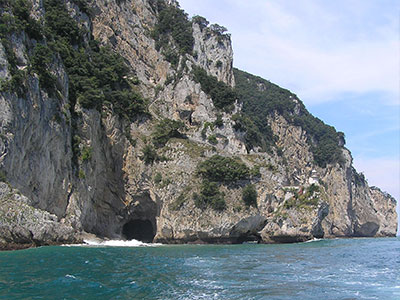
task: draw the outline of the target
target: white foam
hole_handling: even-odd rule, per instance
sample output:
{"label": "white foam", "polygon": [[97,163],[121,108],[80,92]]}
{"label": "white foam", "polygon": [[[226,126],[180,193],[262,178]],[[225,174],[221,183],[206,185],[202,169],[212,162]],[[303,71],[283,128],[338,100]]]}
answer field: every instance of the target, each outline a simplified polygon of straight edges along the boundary
{"label": "white foam", "polygon": [[72,275],[68,274],[64,276],[67,278],[77,279],[76,278],[76,277]]}
{"label": "white foam", "polygon": [[94,240],[86,239],[88,240],[84,240],[85,245],[93,246],[97,246],[118,247],[150,247],[159,246],[163,244],[153,243],[155,244],[149,243],[144,243],[140,241],[136,240],[97,240],[99,239]]}
{"label": "white foam", "polygon": [[304,243],[308,243],[322,241],[323,239],[314,238],[314,239],[309,240],[304,242]]}

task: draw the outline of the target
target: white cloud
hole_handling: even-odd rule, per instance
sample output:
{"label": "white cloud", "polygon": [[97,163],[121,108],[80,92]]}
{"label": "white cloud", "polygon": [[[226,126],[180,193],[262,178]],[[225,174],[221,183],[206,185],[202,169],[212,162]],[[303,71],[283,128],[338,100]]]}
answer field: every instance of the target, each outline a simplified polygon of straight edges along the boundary
{"label": "white cloud", "polygon": [[198,1],[190,0],[183,0],[181,5],[208,17],[208,10],[213,19],[225,26],[231,31],[235,55],[235,65],[253,74],[259,75],[295,92],[307,104],[336,100],[341,93],[353,93],[384,92],[388,95],[385,104],[399,105],[399,36],[398,11],[400,5],[393,1],[338,0],[334,2],[318,0],[281,1],[275,0],[263,1],[259,0],[249,1],[236,0],[230,1],[205,1],[198,7]]}

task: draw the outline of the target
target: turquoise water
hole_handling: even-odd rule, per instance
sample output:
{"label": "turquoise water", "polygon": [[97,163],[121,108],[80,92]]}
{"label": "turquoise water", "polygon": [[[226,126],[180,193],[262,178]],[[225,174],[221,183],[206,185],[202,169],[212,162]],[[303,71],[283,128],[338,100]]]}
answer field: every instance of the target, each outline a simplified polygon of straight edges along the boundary
{"label": "turquoise water", "polygon": [[117,247],[47,247],[9,252],[0,252],[0,299],[325,299],[400,299],[400,238],[382,239],[325,240],[301,244],[279,245],[197,245],[142,247],[123,248]]}

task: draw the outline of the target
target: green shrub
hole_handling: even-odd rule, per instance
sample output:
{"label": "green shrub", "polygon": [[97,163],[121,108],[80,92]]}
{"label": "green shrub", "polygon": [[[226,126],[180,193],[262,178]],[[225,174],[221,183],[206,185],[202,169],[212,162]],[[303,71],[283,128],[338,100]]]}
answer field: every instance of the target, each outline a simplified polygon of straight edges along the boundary
{"label": "green shrub", "polygon": [[155,129],[152,135],[152,139],[155,146],[159,148],[164,146],[171,138],[180,138],[184,137],[182,133],[180,131],[186,128],[183,122],[169,119],[162,119],[155,127]]}
{"label": "green shrub", "polygon": [[219,128],[223,127],[224,123],[223,122],[222,115],[219,113],[218,112],[217,117],[213,124],[217,127]]}
{"label": "green shrub", "polygon": [[[179,61],[179,55],[192,54],[194,42],[191,23],[188,19],[187,14],[179,8],[172,5],[166,5],[163,1],[159,1],[156,3],[151,3],[154,9],[158,11],[158,21],[151,35],[156,42],[156,49],[161,50],[167,61],[172,62],[170,63],[176,68]],[[174,44],[170,45],[170,40],[171,36]]]}
{"label": "green shrub", "polygon": [[88,161],[92,158],[93,148],[88,146],[84,146],[82,149],[81,154],[81,160],[84,161]]}
{"label": "green shrub", "polygon": [[152,145],[150,144],[146,144],[142,150],[143,155],[140,157],[145,163],[146,164],[153,164],[154,162],[159,160],[159,157],[156,151]]}
{"label": "green shrub", "polygon": [[284,208],[289,209],[293,208],[298,209],[310,209],[318,206],[318,205],[322,191],[320,187],[320,186],[313,184],[308,187],[302,192],[294,192],[294,196],[286,201],[284,205]]}
{"label": "green shrub", "polygon": [[1,79],[1,91],[12,91],[17,92],[20,97],[26,89],[24,83],[26,76],[25,71],[18,69],[17,64],[17,59],[12,46],[10,40],[6,38],[1,38],[1,42],[4,48],[6,57],[8,62],[8,70],[11,76],[10,80]]}
{"label": "green shrub", "polygon": [[48,38],[62,38],[66,40],[69,44],[79,44],[83,38],[80,30],[77,23],[69,14],[63,2],[58,0],[44,0],[43,5],[45,9],[45,33]]}
{"label": "green shrub", "polygon": [[159,173],[155,173],[157,174],[155,175],[153,181],[154,179],[155,184],[160,184],[162,180],[162,176],[161,173],[157,172]]}
{"label": "green shrub", "polygon": [[242,193],[242,199],[247,206],[252,206],[257,207],[257,192],[255,186],[251,184],[248,185],[243,188]]}
{"label": "green shrub", "polygon": [[[255,146],[260,146],[265,150],[274,145],[276,140],[272,133],[266,116],[271,116],[276,112],[283,116],[292,125],[299,126],[305,130],[308,136],[307,140],[314,157],[315,163],[322,167],[329,163],[342,163],[343,159],[341,146],[344,140],[343,133],[337,132],[334,127],[326,125],[320,120],[311,115],[306,109],[304,105],[297,97],[289,91],[261,78],[239,70],[234,68],[234,72],[236,83],[236,90],[240,100],[243,104],[242,115],[235,120],[237,130],[241,130],[246,132],[246,148],[252,148]],[[264,143],[268,148],[263,147]]]}
{"label": "green shrub", "polygon": [[200,27],[201,30],[203,30],[203,29],[208,27],[209,23],[209,21],[205,18],[201,16],[197,15],[192,17],[192,21],[193,23],[197,23]]}
{"label": "green shrub", "polygon": [[219,191],[219,186],[217,183],[208,181],[207,180],[203,180],[201,187],[200,195],[194,192],[193,197],[196,207],[203,209],[207,207],[211,207],[215,210],[220,211],[224,210],[226,207],[226,203],[224,199],[224,193]]}
{"label": "green shrub", "polygon": [[233,127],[235,130],[245,132],[244,139],[245,145],[248,152],[252,149],[260,146],[261,150],[270,152],[272,148],[275,144],[277,137],[273,133],[267,122],[266,118],[263,122],[265,124],[258,126],[256,125],[255,121],[253,121],[252,117],[245,114],[236,114],[231,118],[235,123]]}
{"label": "green shrub", "polygon": [[72,151],[73,156],[73,160],[76,164],[78,162],[78,158],[81,156],[81,152],[80,148],[81,138],[77,135],[73,135],[71,139]]}
{"label": "green shrub", "polygon": [[39,82],[41,86],[50,92],[54,91],[56,87],[56,77],[50,73],[51,66],[53,59],[53,53],[51,49],[47,46],[38,44],[35,48],[32,56],[30,60],[31,61],[32,69],[38,74],[39,78]]}
{"label": "green shrub", "polygon": [[72,0],[78,7],[81,11],[85,13],[89,16],[91,16],[92,12],[87,1],[89,0]]}
{"label": "green shrub", "polygon": [[208,138],[208,142],[212,144],[213,145],[217,145],[218,143],[218,139],[217,141],[216,135],[210,135]]}
{"label": "green shrub", "polygon": [[260,167],[259,165],[255,165],[251,170],[250,168],[250,175],[253,177],[259,177],[261,176]]}
{"label": "green shrub", "polygon": [[[69,77],[69,98],[72,109],[78,101],[84,108],[101,110],[102,106],[107,103],[111,104],[114,112],[122,117],[132,120],[139,114],[147,114],[147,101],[137,92],[131,87],[129,70],[123,58],[109,47],[101,47],[97,41],[90,39],[88,43],[84,41],[84,29],[80,28],[75,20],[71,17],[62,1],[56,0],[44,0],[44,6],[46,10],[44,31],[49,40],[49,47],[54,53],[58,53],[62,59]],[[85,5],[86,1],[80,0],[75,0],[76,4],[82,9]]]}
{"label": "green shrub", "polygon": [[86,176],[84,171],[81,169],[79,169],[78,175],[79,179],[85,179]]}
{"label": "green shrub", "polygon": [[200,83],[202,90],[211,97],[215,107],[219,109],[231,110],[233,103],[237,100],[237,95],[235,91],[229,86],[223,82],[218,80],[215,76],[211,76],[207,74],[207,73],[203,68],[199,67],[193,67],[193,71],[194,79],[196,82]]}
{"label": "green shrub", "polygon": [[171,211],[172,210],[175,211],[179,210],[186,201],[186,197],[185,197],[184,193],[183,193],[179,195],[174,202],[171,203],[169,207]]}
{"label": "green shrub", "polygon": [[25,31],[29,36],[31,38],[38,40],[42,39],[42,32],[40,23],[34,19],[30,17],[30,11],[32,7],[31,3],[26,0],[2,0],[0,4],[2,8],[2,13],[0,17],[0,37],[4,39],[7,35],[17,31]]}
{"label": "green shrub", "polygon": [[197,172],[202,178],[210,181],[230,183],[239,180],[248,178],[250,174],[249,168],[243,163],[234,159],[228,157],[224,157],[219,155],[215,155],[210,158],[200,163],[197,167]]}
{"label": "green shrub", "polygon": [[212,132],[214,129],[214,123],[206,122],[205,122],[203,126],[203,128],[201,132],[201,135],[204,140],[207,136],[207,132],[208,128],[210,128]]}

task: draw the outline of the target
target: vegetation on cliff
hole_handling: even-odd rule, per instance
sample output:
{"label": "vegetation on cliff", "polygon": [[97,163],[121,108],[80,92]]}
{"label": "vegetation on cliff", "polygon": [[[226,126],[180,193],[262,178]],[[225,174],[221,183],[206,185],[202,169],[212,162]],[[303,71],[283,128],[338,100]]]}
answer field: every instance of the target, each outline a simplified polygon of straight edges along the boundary
{"label": "vegetation on cliff", "polygon": [[156,49],[162,52],[167,61],[169,61],[175,68],[179,64],[179,55],[192,54],[194,43],[194,39],[192,29],[192,23],[190,22],[186,13],[178,7],[172,5],[168,5],[163,1],[158,0],[149,2],[158,13],[158,21],[151,34],[151,35],[156,42]]}
{"label": "vegetation on cliff", "polygon": [[193,73],[195,81],[200,83],[202,90],[212,98],[215,107],[219,109],[223,109],[229,111],[232,109],[232,105],[237,99],[237,95],[233,89],[229,86],[223,82],[218,80],[215,76],[208,75],[204,69],[200,67],[193,67]]}
{"label": "vegetation on cliff", "polygon": [[257,207],[257,192],[256,187],[252,184],[248,184],[250,185],[245,186],[242,191],[242,199],[247,206],[252,206]]}
{"label": "vegetation on cliff", "polygon": [[[0,5],[4,11],[1,17],[0,30],[3,45],[8,53],[10,66],[11,80],[2,84],[2,89],[17,90],[23,85],[26,74],[18,69],[15,55],[7,38],[11,33],[24,31],[31,38],[36,40],[29,63],[28,73],[36,73],[39,78],[40,86],[53,95],[58,88],[57,83],[58,78],[52,72],[57,62],[58,57],[60,57],[69,77],[69,98],[71,110],[77,101],[84,107],[88,109],[92,108],[101,110],[102,106],[111,104],[114,112],[129,119],[133,119],[138,114],[145,113],[147,109],[146,102],[138,92],[133,88],[133,84],[129,79],[133,77],[121,56],[108,47],[100,46],[91,36],[84,27],[79,26],[77,22],[70,16],[63,2],[56,0],[44,0],[43,5],[45,9],[44,19],[37,21],[30,17],[31,4],[26,0],[11,1],[7,0],[1,0]],[[80,7],[86,3],[80,1]]]}
{"label": "vegetation on cliff", "polygon": [[197,168],[197,174],[203,178],[210,181],[224,183],[229,183],[248,178],[250,174],[250,169],[242,162],[238,160],[228,157],[224,157],[219,155],[215,155],[210,158],[200,163]]}
{"label": "vegetation on cliff", "polygon": [[287,200],[284,204],[284,208],[287,209],[311,209],[317,207],[323,192],[322,188],[317,185],[313,184],[303,190],[303,188],[302,188],[298,191],[294,191],[294,196]]}
{"label": "vegetation on cliff", "polygon": [[152,138],[154,145],[158,148],[165,146],[166,143],[172,138],[180,138],[184,137],[181,131],[185,129],[185,126],[183,122],[169,119],[163,119],[157,123],[154,130],[152,134]]}
{"label": "vegetation on cliff", "polygon": [[[224,193],[219,190],[219,184],[231,184],[236,182],[239,180],[249,179],[251,175],[251,170],[242,162],[240,160],[228,157],[224,157],[219,155],[215,155],[198,164],[197,169],[197,173],[202,179],[200,194],[194,194],[193,196],[196,206],[203,209],[209,206],[216,210],[223,210],[227,207],[224,198]],[[246,202],[248,199],[250,204],[253,200],[246,197]]]}
{"label": "vegetation on cliff", "polygon": [[277,113],[283,116],[290,124],[302,127],[306,132],[308,136],[307,140],[311,148],[315,161],[319,166],[324,167],[329,163],[341,162],[342,158],[342,152],[340,141],[343,140],[343,133],[337,132],[334,127],[327,125],[317,118],[313,116],[308,112],[303,104],[297,97],[289,91],[261,78],[239,70],[234,68],[234,72],[236,83],[236,90],[243,105],[242,115],[236,117],[236,128],[246,132],[246,145],[249,149],[255,146],[260,146],[263,148],[273,146],[276,139],[273,135],[268,123],[267,117]]}

